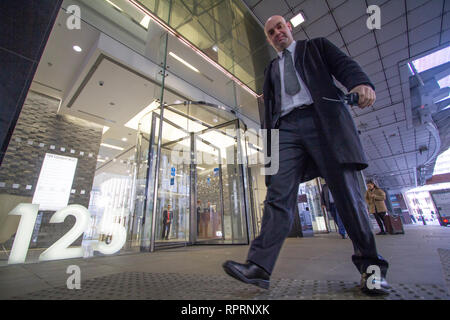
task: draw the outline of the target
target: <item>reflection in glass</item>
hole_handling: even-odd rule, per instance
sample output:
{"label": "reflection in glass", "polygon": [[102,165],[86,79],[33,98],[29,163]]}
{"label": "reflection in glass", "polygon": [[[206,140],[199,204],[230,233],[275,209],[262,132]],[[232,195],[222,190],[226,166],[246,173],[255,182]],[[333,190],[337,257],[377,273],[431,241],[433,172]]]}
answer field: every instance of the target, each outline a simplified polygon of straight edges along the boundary
{"label": "reflection in glass", "polygon": [[[152,231],[156,248],[168,245],[202,242],[241,243],[248,243],[247,215],[251,214],[251,208],[245,204],[246,191],[243,166],[246,162],[241,158],[245,149],[241,148],[237,120],[234,115],[219,108],[203,104],[183,103],[165,106],[162,129],[161,155],[159,172],[155,173],[154,158],[150,163],[150,169],[147,174],[146,195],[152,187],[154,177],[158,174],[158,185],[154,221],[151,213],[153,198],[149,197],[149,202],[140,206],[142,213],[146,217],[143,226],[145,238],[140,247],[148,248],[152,239]],[[156,152],[158,136],[160,109],[158,108],[143,117],[140,122],[145,125],[140,126],[140,136],[149,136],[147,140],[139,139],[141,145],[137,148],[142,155],[149,151],[146,145],[152,146],[150,154],[152,158]],[[172,211],[170,229],[166,223],[170,204]]]}
{"label": "reflection in glass", "polygon": [[[262,86],[264,74],[264,68],[275,55],[267,43],[263,29],[240,0],[205,0],[201,1],[171,0],[139,0],[135,1],[160,18],[174,30],[214,61],[223,67],[258,94],[262,94]],[[170,14],[170,23],[168,23],[168,16],[167,9],[172,1],[172,6]]]}

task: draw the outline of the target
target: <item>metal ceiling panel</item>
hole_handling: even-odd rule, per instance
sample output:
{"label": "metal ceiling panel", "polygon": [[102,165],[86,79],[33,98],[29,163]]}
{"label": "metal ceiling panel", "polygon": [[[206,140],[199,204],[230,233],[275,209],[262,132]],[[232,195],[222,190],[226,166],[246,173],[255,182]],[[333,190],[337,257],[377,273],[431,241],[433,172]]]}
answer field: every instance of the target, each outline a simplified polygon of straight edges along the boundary
{"label": "metal ceiling panel", "polygon": [[315,38],[325,36],[332,34],[336,32],[337,28],[331,15],[326,15],[316,21],[305,28],[305,32],[308,34],[309,38]]}
{"label": "metal ceiling panel", "polygon": [[442,23],[442,27],[445,31],[445,29],[449,29],[450,27],[450,12],[449,12],[445,14],[444,14]]}
{"label": "metal ceiling panel", "polygon": [[376,61],[368,65],[364,66],[364,70],[369,76],[370,77],[376,73],[381,72],[383,72],[383,68],[381,63],[380,61]]}
{"label": "metal ceiling panel", "polygon": [[370,32],[366,27],[360,27],[366,25],[367,18],[366,16],[362,16],[362,17],[351,23],[346,25],[345,27],[342,27],[341,32],[347,44],[358,39]]}
{"label": "metal ceiling panel", "polygon": [[375,33],[376,38],[379,44],[382,44],[392,39],[401,34],[406,32],[407,29],[406,20],[403,16],[402,18],[397,19],[390,22],[382,22],[382,28],[374,31]]}
{"label": "metal ceiling panel", "polygon": [[403,49],[401,50],[396,52],[390,55],[386,56],[382,59],[384,67],[386,68],[394,66],[397,66],[398,62],[403,60],[408,59],[409,55],[408,49]]}
{"label": "metal ceiling panel", "polygon": [[283,15],[284,15],[290,11],[288,7],[284,1],[261,1],[254,7],[253,11],[254,13],[260,20],[265,22],[269,17],[276,14]]}
{"label": "metal ceiling panel", "polygon": [[382,24],[384,25],[401,17],[405,14],[405,1],[393,0],[385,2],[380,8],[382,13]]}
{"label": "metal ceiling panel", "polygon": [[[420,6],[412,10],[408,7],[408,19],[409,29],[413,29],[435,18],[439,17],[442,13],[443,4],[443,0],[431,0]],[[408,1],[412,3],[416,1]]]}
{"label": "metal ceiling panel", "polygon": [[[325,1],[309,0],[305,0],[307,1],[303,1],[297,11],[300,10],[305,13],[306,20],[304,26],[309,26],[309,25],[314,23],[321,18],[326,15],[329,11],[328,5]],[[335,25],[334,21],[332,24]]]}
{"label": "metal ceiling panel", "polygon": [[349,53],[350,51],[351,56],[357,56],[367,51],[371,51],[375,48],[377,44],[373,33],[368,33],[368,34],[362,37],[356,41],[348,45]]}
{"label": "metal ceiling panel", "polygon": [[418,43],[410,46],[411,56],[415,56],[423,53],[439,46],[440,38],[439,34],[434,36],[430,37],[421,42]]}
{"label": "metal ceiling panel", "polygon": [[287,4],[292,8],[294,8],[300,4],[301,4],[306,0],[286,0]]}
{"label": "metal ceiling panel", "polygon": [[[406,63],[410,59],[438,48],[450,42],[450,0],[444,0],[308,0],[298,1],[292,0],[277,1],[277,7],[284,7],[283,2],[291,9],[284,17],[289,18],[299,11],[304,11],[307,21],[295,30],[295,40],[309,39],[316,37],[325,37],[346,53],[354,58],[362,67],[376,87],[377,101],[373,107],[362,109],[355,107],[350,109],[358,129],[361,133],[362,144],[370,159],[369,168],[365,170],[366,176],[377,176],[384,187],[395,187],[396,191],[403,186],[415,186],[415,167],[422,164],[431,156],[435,147],[435,140],[424,127],[413,127],[409,82],[410,73]],[[373,4],[380,6],[382,27],[378,30],[369,30],[366,25],[368,16],[366,7]],[[253,10],[263,25],[268,15],[259,15]],[[259,0],[257,7],[267,2],[276,3],[270,0]],[[424,145],[430,149],[420,153],[419,148]],[[273,8],[271,15],[281,11]]]}
{"label": "metal ceiling panel", "polygon": [[394,53],[399,51],[405,48],[408,48],[408,38],[406,34],[407,33],[404,33],[400,35],[388,41],[387,41],[379,46],[381,56],[387,56]]}
{"label": "metal ceiling panel", "polygon": [[[370,79],[375,86],[376,88],[377,86],[377,84],[381,82],[386,80],[386,77],[384,72],[382,71],[380,72],[378,72],[372,75],[369,75]],[[367,68],[364,69],[367,70]],[[380,65],[381,67],[381,64]]]}
{"label": "metal ceiling panel", "polygon": [[380,57],[378,51],[379,50],[369,50],[371,51],[366,51],[366,52],[356,57],[353,58],[363,67],[380,59]]}
{"label": "metal ceiling panel", "polygon": [[441,27],[441,19],[434,19],[422,25],[411,31],[408,32],[409,41],[412,45],[413,44],[420,42],[427,39],[429,37],[440,33]]}
{"label": "metal ceiling panel", "polygon": [[347,1],[345,0],[328,0],[327,2],[331,9],[333,9],[340,6],[341,5],[345,2]]}
{"label": "metal ceiling panel", "polygon": [[349,0],[344,3],[333,11],[333,14],[339,27],[344,27],[350,22],[356,20],[362,16],[366,19],[366,14],[367,8],[364,1],[356,0]]}

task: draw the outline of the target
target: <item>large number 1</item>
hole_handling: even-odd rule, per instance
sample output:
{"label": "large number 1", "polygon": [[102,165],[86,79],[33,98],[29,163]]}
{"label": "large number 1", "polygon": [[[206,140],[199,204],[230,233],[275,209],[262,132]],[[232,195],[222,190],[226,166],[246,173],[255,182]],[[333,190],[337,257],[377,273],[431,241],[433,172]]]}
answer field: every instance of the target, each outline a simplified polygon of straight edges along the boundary
{"label": "large number 1", "polygon": [[16,206],[8,215],[17,215],[21,216],[20,221],[15,237],[14,243],[13,243],[9,259],[7,264],[13,264],[24,263],[25,261],[29,245],[33,231],[39,208],[39,204],[27,204],[23,203]]}
{"label": "large number 1", "polygon": [[[50,219],[50,223],[62,223],[68,215],[73,215],[76,219],[75,225],[60,239],[40,255],[39,260],[43,261],[74,258],[83,257],[83,247],[68,248],[70,245],[88,229],[91,220],[90,215],[87,209],[80,205],[69,205],[69,206],[56,212]],[[24,263],[33,231],[39,208],[39,204],[19,204],[16,208],[9,213],[9,215],[20,215],[21,217],[8,262],[8,264],[13,264]],[[109,245],[103,242],[99,242],[95,250],[107,255],[113,254],[117,252],[122,248],[126,241],[126,230],[123,225],[115,223],[110,226],[110,232],[113,240]]]}

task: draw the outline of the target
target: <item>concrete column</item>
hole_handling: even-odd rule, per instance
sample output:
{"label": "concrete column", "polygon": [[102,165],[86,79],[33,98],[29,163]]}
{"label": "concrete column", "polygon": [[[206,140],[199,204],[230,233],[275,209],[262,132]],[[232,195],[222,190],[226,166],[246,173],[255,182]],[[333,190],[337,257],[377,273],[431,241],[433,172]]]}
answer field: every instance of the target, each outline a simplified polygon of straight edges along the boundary
{"label": "concrete column", "polygon": [[43,52],[63,0],[23,0],[21,1],[0,1],[0,31],[0,63],[2,71],[0,75],[0,99],[1,103],[0,112],[0,166],[2,162],[12,134]]}

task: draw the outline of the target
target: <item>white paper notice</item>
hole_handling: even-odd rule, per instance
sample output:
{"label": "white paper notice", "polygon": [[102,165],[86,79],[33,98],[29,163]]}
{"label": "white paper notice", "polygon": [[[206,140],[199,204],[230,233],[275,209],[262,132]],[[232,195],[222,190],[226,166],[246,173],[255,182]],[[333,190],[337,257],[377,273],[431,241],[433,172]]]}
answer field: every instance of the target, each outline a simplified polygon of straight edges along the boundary
{"label": "white paper notice", "polygon": [[39,204],[39,210],[56,211],[61,209],[67,206],[72,188],[73,181],[78,159],[77,158],[69,157],[46,153],[46,155],[41,169],[33,199],[31,204]]}

